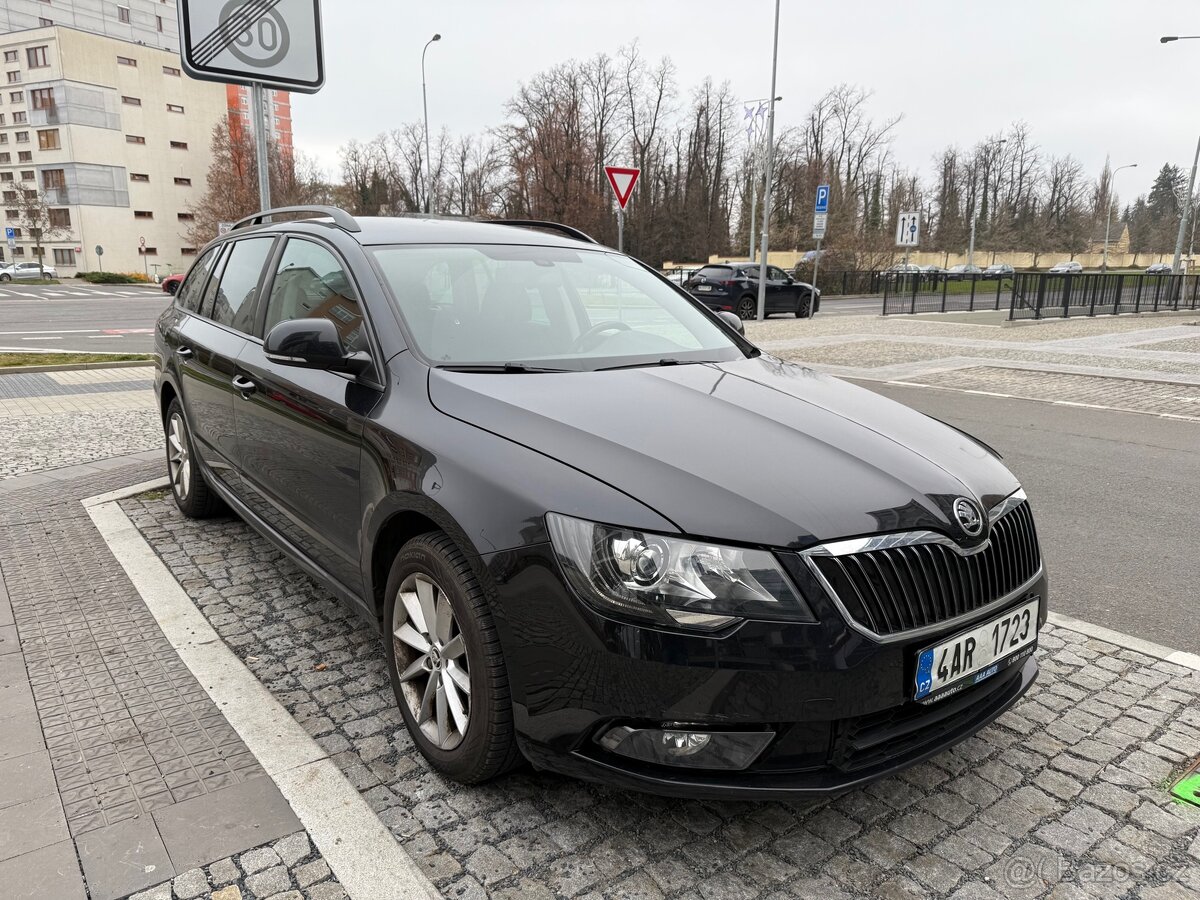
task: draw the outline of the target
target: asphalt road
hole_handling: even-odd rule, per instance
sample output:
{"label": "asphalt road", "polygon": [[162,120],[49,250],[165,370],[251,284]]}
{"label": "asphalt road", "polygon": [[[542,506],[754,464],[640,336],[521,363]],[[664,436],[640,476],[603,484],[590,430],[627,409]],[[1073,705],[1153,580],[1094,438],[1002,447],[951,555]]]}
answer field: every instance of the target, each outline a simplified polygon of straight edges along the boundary
{"label": "asphalt road", "polygon": [[1003,399],[942,390],[901,387],[863,381],[857,383],[966,430],[996,448],[1023,483],[1031,499],[1048,568],[1052,610],[1184,651],[1200,653],[1200,609],[1196,602],[1200,576],[1200,424],[1136,414],[1065,407],[1031,401]]}
{"label": "asphalt road", "polygon": [[170,299],[156,286],[90,286],[65,283],[55,286],[0,284],[0,351],[28,352],[38,350],[126,353],[143,353],[152,351],[154,323]]}

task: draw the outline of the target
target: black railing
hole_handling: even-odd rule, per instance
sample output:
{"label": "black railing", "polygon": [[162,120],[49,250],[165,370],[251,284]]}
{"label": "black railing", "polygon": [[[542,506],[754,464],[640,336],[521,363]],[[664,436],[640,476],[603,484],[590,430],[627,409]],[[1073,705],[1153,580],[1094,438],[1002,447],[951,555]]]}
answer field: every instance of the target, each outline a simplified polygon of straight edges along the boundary
{"label": "black railing", "polygon": [[1200,309],[1200,278],[1195,276],[1110,273],[1106,274],[1092,273],[1061,275],[1023,273],[1016,276],[1011,294],[1009,320],[1053,318]]}
{"label": "black railing", "polygon": [[[852,270],[827,272],[821,269],[817,276],[818,281],[817,286],[823,296],[875,295],[883,291],[886,273],[875,270]],[[798,276],[801,281],[811,281],[811,271],[807,274],[802,270]]]}
{"label": "black railing", "polygon": [[885,273],[884,282],[883,315],[998,310],[1007,305],[1015,276],[985,278],[978,275],[960,276],[941,273],[925,274],[903,274]]}

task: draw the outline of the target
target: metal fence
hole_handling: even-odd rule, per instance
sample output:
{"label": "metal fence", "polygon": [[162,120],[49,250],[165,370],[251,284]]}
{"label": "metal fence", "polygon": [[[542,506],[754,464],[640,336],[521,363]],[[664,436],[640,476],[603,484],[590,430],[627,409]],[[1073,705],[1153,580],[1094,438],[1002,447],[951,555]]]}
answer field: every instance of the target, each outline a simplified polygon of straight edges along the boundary
{"label": "metal fence", "polygon": [[1008,304],[1014,280],[1014,276],[992,279],[984,279],[977,275],[959,277],[942,274],[899,274],[883,273],[883,315],[986,310],[998,310]]}
{"label": "metal fence", "polygon": [[[827,272],[821,269],[817,276],[818,280],[817,287],[823,296],[874,295],[883,291],[887,274],[876,270],[852,270]],[[800,275],[800,280],[810,280],[811,276]]]}
{"label": "metal fence", "polygon": [[1200,308],[1200,277],[1181,275],[1111,274],[1092,273],[1064,275],[1021,273],[1015,276],[1010,301],[1009,320],[1104,315]]}

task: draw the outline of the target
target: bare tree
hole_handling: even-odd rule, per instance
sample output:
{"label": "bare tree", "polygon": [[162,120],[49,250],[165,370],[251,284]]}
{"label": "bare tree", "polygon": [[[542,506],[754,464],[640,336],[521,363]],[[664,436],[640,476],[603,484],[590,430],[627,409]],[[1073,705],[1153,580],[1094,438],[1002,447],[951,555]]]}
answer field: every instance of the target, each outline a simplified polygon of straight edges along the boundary
{"label": "bare tree", "polygon": [[71,233],[71,228],[68,220],[64,222],[56,216],[48,195],[34,182],[24,182],[17,186],[18,197],[16,206],[19,226],[36,242],[34,252],[38,262],[40,274],[44,277],[45,271],[43,241],[52,241]]}

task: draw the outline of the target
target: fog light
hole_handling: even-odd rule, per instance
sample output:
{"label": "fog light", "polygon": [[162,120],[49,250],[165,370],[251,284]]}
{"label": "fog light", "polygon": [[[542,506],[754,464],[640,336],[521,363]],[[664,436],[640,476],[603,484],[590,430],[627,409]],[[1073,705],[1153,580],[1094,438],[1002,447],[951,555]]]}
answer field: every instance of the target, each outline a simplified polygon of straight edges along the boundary
{"label": "fog light", "polygon": [[709,743],[712,735],[705,733],[701,733],[677,731],[663,731],[662,740],[666,753],[670,756],[682,757],[691,756],[703,750]]}
{"label": "fog light", "polygon": [[610,752],[633,759],[668,766],[718,770],[743,770],[756,760],[774,737],[774,731],[743,732],[686,730],[679,724],[672,723],[661,729],[644,729],[621,726],[611,728],[598,740],[599,744]]}

